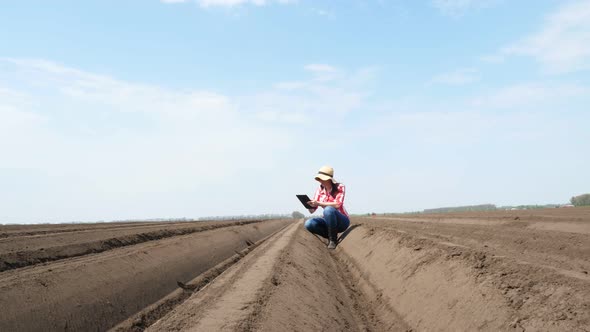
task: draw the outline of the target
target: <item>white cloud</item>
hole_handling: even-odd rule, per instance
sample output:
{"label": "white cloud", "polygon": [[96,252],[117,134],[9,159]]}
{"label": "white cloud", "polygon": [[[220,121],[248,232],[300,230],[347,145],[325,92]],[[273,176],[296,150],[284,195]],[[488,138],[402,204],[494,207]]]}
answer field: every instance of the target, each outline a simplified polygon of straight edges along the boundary
{"label": "white cloud", "polygon": [[523,84],[517,84],[492,91],[489,93],[470,100],[469,105],[476,108],[493,109],[512,109],[526,107],[528,108],[537,106],[547,109],[559,104],[563,105],[573,98],[590,96],[590,87],[575,84],[555,83],[525,83]]}
{"label": "white cloud", "polygon": [[[376,197],[355,196],[354,202],[366,211],[403,206],[399,211],[439,206],[478,203],[488,200],[493,203],[527,201],[551,201],[555,199],[568,199],[567,191],[577,187],[575,175],[570,176],[568,169],[585,169],[590,159],[580,152],[589,136],[584,123],[590,118],[579,105],[576,111],[558,112],[553,109],[538,110],[534,107],[517,109],[506,112],[496,112],[485,109],[475,109],[458,104],[453,107],[440,107],[437,101],[415,100],[410,107],[393,107],[388,111],[355,128],[357,146],[362,147],[355,152],[366,166],[367,159],[387,170],[386,174],[372,174],[364,172],[353,184],[356,191],[370,192],[374,182],[388,188],[405,188],[385,195],[382,201]],[[551,191],[546,190],[547,181],[539,182],[539,178],[556,182]],[[514,189],[507,196],[506,189],[507,185]]]}
{"label": "white cloud", "polygon": [[296,90],[304,88],[307,84],[306,82],[298,81],[288,81],[284,82],[280,82],[276,84],[275,83],[275,88],[279,90],[285,90],[287,91],[292,90]]}
{"label": "white cloud", "polygon": [[295,124],[300,125],[305,123],[310,120],[303,112],[284,112],[284,111],[268,109],[262,111],[256,112],[256,117],[261,120],[267,122],[275,122],[286,124]]}
{"label": "white cloud", "polygon": [[229,8],[242,5],[246,5],[250,4],[256,6],[263,6],[274,3],[281,4],[291,4],[297,2],[297,0],[159,0],[163,3],[169,4],[184,3],[190,2],[194,1],[198,3],[200,7],[206,8],[213,7],[227,7]]}
{"label": "white cloud", "polygon": [[[17,183],[23,199],[15,200],[13,188],[0,185],[0,199],[8,207],[0,211],[0,221],[100,219],[139,217],[226,215],[272,211],[283,212],[299,208],[296,201],[289,205],[292,193],[314,189],[310,174],[324,162],[334,164],[341,179],[352,189],[349,198],[351,212],[371,210],[386,211],[395,205],[401,210],[432,207],[442,204],[438,199],[452,187],[452,195],[460,204],[473,198],[473,183],[499,191],[493,198],[513,199],[517,196],[506,197],[503,182],[531,180],[523,186],[536,184],[546,169],[531,174],[545,159],[518,162],[515,178],[506,153],[512,153],[512,159],[536,147],[560,146],[571,139],[573,146],[558,151],[569,164],[588,165],[588,158],[579,153],[587,139],[585,102],[590,96],[589,87],[556,82],[519,84],[492,91],[468,100],[463,97],[438,100],[425,95],[383,100],[384,106],[376,111],[371,91],[378,69],[369,67],[353,71],[326,64],[311,64],[300,69],[309,76],[299,80],[285,80],[247,95],[232,96],[209,90],[176,90],[161,86],[130,82],[42,60],[2,59],[0,65],[0,183]],[[377,181],[387,187],[407,188],[415,194],[381,193],[378,200],[365,195]],[[386,176],[366,174],[367,161],[388,170]],[[558,189],[564,192],[580,179],[573,177]],[[555,163],[550,166],[558,173],[569,170]],[[338,79],[324,80],[317,77],[325,74],[336,75]],[[506,109],[511,112],[493,112]]]}
{"label": "white cloud", "polygon": [[441,12],[446,15],[456,17],[465,14],[468,10],[485,8],[490,7],[501,1],[499,0],[432,0],[432,5]]}
{"label": "white cloud", "polygon": [[317,73],[332,73],[337,71],[338,70],[334,67],[330,65],[324,64],[309,64],[303,67],[305,68],[305,69],[312,72]]}
{"label": "white cloud", "polygon": [[[356,145],[357,149],[350,147],[362,166],[356,170],[362,174],[348,184],[355,189],[353,203],[366,211],[392,211],[396,205],[402,211],[449,205],[478,204],[486,201],[498,204],[514,204],[518,202],[559,202],[572,195],[567,193],[586,184],[578,185],[579,179],[578,172],[588,167],[590,160],[583,152],[590,135],[586,127],[590,117],[584,106],[589,103],[580,102],[568,103],[572,97],[589,99],[588,88],[562,86],[558,84],[546,84],[536,88],[508,88],[490,92],[489,97],[497,97],[495,105],[470,106],[463,101],[449,101],[419,96],[385,106],[377,116],[370,116],[353,129],[356,138],[346,143]],[[373,190],[375,182],[386,188],[405,188],[382,195],[362,195]],[[374,174],[361,171],[368,161],[388,171]],[[535,98],[553,89],[560,91],[535,103]],[[485,106],[510,106],[509,111],[493,109]],[[528,96],[526,102],[515,103],[519,97]],[[514,189],[507,194],[506,187]]]}
{"label": "white cloud", "polygon": [[[0,106],[0,123],[10,127],[0,133],[1,140],[11,144],[0,144],[4,167],[23,168],[38,167],[52,173],[76,173],[84,171],[98,174],[96,186],[106,189],[110,186],[124,191],[121,187],[134,188],[139,191],[155,188],[170,190],[185,188],[189,184],[217,181],[230,181],[237,170],[233,165],[247,156],[256,160],[248,165],[256,169],[272,163],[272,151],[289,146],[289,137],[283,132],[269,128],[263,130],[241,113],[227,96],[207,91],[175,91],[160,87],[122,81],[106,76],[86,72],[45,61],[13,59],[4,59],[2,63],[14,65],[4,72],[8,77],[16,77],[27,84],[27,89],[34,89],[36,93],[28,103],[9,102]],[[103,170],[113,170],[113,164],[119,165],[113,174]],[[143,165],[139,171],[131,165]]]}
{"label": "white cloud", "polygon": [[[329,71],[330,66],[310,66],[310,79],[294,82],[278,83],[251,95],[231,96],[212,91],[190,90],[175,90],[160,86],[124,81],[113,77],[85,71],[44,60],[2,58],[0,62],[0,157],[0,182],[14,177],[6,174],[20,174],[25,178],[37,179],[20,187],[24,197],[17,202],[9,190],[0,190],[0,200],[14,203],[12,209],[3,210],[0,221],[41,220],[67,220],[138,217],[224,215],[239,214],[245,212],[285,211],[285,200],[278,195],[262,203],[255,198],[264,194],[260,184],[275,180],[300,183],[294,179],[284,179],[279,165],[292,165],[295,156],[305,155],[310,160],[298,161],[299,165],[314,164],[312,155],[321,151],[307,152],[316,139],[312,133],[325,129],[325,125],[338,126],[344,116],[358,109],[364,100],[363,88],[371,73],[366,70],[353,72],[339,71],[343,80],[333,81],[317,80],[314,70]],[[232,206],[227,206],[227,192],[249,195],[242,200],[230,199]],[[38,197],[38,204],[35,209],[23,207],[28,197]],[[252,174],[264,174],[264,179],[253,181]],[[163,196],[167,202],[157,204]]]}
{"label": "white cloud", "polygon": [[571,2],[560,8],[554,13],[548,16],[543,27],[536,33],[517,42],[502,48],[495,58],[501,60],[505,57],[512,56],[526,56],[534,58],[542,66],[545,71],[556,74],[590,69],[590,0]]}
{"label": "white cloud", "polygon": [[310,79],[301,81],[286,81],[275,84],[274,89],[243,97],[239,104],[257,114],[260,119],[280,121],[286,123],[295,123],[308,124],[316,122],[324,118],[330,118],[332,122],[336,123],[345,116],[359,109],[368,95],[367,87],[374,79],[377,69],[371,68],[365,68],[352,72],[348,72],[327,64],[311,64],[303,67],[313,75]]}
{"label": "white cloud", "polygon": [[311,11],[316,15],[325,17],[330,18],[335,18],[335,15],[333,11],[319,8],[311,8]]}
{"label": "white cloud", "polygon": [[337,68],[330,65],[324,64],[309,64],[305,66],[304,65],[304,69],[310,72],[314,75],[315,79],[321,81],[327,81],[332,80],[338,77],[341,73]]}
{"label": "white cloud", "polygon": [[501,63],[503,63],[505,60],[505,56],[501,54],[492,54],[490,55],[485,55],[480,57],[480,60],[486,63],[496,64]]}
{"label": "white cloud", "polygon": [[458,85],[463,85],[475,82],[480,79],[479,72],[477,69],[471,68],[463,68],[450,72],[441,74],[434,77],[430,80],[429,84],[435,84]]}

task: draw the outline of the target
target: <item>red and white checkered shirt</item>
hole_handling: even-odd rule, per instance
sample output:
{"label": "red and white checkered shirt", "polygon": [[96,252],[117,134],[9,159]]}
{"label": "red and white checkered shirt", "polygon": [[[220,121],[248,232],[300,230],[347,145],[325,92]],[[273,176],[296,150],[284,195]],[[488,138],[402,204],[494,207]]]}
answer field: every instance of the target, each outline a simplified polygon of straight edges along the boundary
{"label": "red and white checkered shirt", "polygon": [[327,191],[321,184],[318,189],[317,189],[313,199],[319,202],[336,202],[340,204],[340,208],[338,210],[345,215],[348,216],[346,209],[344,208],[345,188],[344,184],[338,184],[337,192],[335,190],[335,196],[333,196],[329,193]]}

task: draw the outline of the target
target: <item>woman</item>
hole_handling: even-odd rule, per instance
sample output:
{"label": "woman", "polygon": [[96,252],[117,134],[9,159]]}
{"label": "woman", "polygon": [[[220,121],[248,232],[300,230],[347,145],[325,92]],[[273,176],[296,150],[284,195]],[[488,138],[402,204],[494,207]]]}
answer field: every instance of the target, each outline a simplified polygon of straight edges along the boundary
{"label": "woman", "polygon": [[314,213],[318,207],[324,208],[323,214],[323,218],[314,218],[310,219],[305,222],[305,228],[312,233],[319,235],[329,240],[328,249],[335,249],[337,244],[337,237],[338,233],[343,232],[349,227],[350,221],[347,212],[344,207],[345,189],[344,185],[335,181],[333,177],[334,171],[332,167],[326,166],[322,166],[315,177],[316,181],[321,183],[315,194],[313,199],[307,203],[314,208],[309,209],[309,213]]}

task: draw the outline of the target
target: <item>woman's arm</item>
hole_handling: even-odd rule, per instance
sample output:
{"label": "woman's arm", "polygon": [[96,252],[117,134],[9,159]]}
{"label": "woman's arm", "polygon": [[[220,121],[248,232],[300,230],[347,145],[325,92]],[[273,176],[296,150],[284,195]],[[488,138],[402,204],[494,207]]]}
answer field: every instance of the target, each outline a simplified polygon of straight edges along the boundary
{"label": "woman's arm", "polygon": [[312,208],[307,210],[311,213],[309,214],[312,214],[317,210],[318,204],[316,204],[318,199],[319,199],[320,193],[320,188],[318,188],[314,194],[314,196],[312,200],[308,202],[308,205],[312,206]]}
{"label": "woman's arm", "polygon": [[315,207],[319,206],[324,208],[330,206],[335,208],[338,209],[343,205],[345,194],[345,186],[339,183],[338,192],[335,197],[333,202],[318,202],[316,196],[309,204],[314,207]]}
{"label": "woman's arm", "polygon": [[[330,206],[334,207],[337,209],[339,209],[342,204],[337,202],[321,202],[314,200],[311,201],[307,203],[311,206],[314,207],[313,211],[319,207],[325,207],[323,208]],[[311,208],[310,211],[311,213]]]}
{"label": "woman's arm", "polygon": [[324,208],[329,206],[336,207],[334,208],[339,209],[341,205],[341,203],[337,202],[317,202],[319,207],[324,207]]}
{"label": "woman's arm", "polygon": [[334,200],[335,206],[338,209],[343,205],[345,196],[345,187],[343,184],[339,184],[338,187],[338,191]]}
{"label": "woman's arm", "polygon": [[[311,201],[307,203],[314,208],[313,211],[319,207],[325,207],[323,208],[330,206],[334,207],[337,209],[339,209],[342,204],[338,202],[321,202],[314,200]],[[310,211],[311,213],[311,208]]]}

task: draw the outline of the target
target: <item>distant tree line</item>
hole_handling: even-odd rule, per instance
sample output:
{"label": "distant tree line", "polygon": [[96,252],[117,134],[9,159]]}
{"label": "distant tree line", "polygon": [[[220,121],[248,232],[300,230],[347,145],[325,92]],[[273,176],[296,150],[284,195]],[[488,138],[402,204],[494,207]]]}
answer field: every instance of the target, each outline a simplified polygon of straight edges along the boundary
{"label": "distant tree line", "polygon": [[292,218],[295,219],[300,219],[305,218],[305,215],[302,213],[298,211],[294,211],[292,214]]}
{"label": "distant tree line", "polygon": [[556,208],[562,206],[562,204],[547,204],[543,205],[526,205],[508,206],[504,206],[498,207],[498,210],[508,210],[515,209],[520,210],[541,209],[552,208]]}
{"label": "distant tree line", "polygon": [[570,199],[571,204],[575,206],[590,206],[590,194],[583,194],[581,195],[575,196]]}
{"label": "distant tree line", "polygon": [[[524,209],[530,209],[553,208],[563,206],[560,204],[531,205],[505,206],[498,207],[493,204],[482,204],[476,205],[436,208],[432,209],[424,209],[423,211],[407,212],[402,214],[420,214],[461,212],[478,211],[493,211],[497,210]],[[230,220],[257,220],[280,219],[285,219],[289,218],[298,219],[306,218],[304,214],[298,211],[295,211],[290,214],[268,214],[250,215],[228,216],[216,216],[204,217],[196,219],[190,218],[172,218],[142,219],[142,221],[208,221],[221,220],[225,221]],[[584,194],[575,196],[570,199],[571,204],[575,206],[590,206],[590,194]],[[372,216],[376,213],[368,213],[370,214],[354,215],[352,216]],[[385,213],[381,215],[396,215],[401,213]]]}
{"label": "distant tree line", "polygon": [[447,207],[431,209],[426,209],[422,212],[424,213],[444,213],[455,212],[478,211],[492,211],[497,209],[497,207],[493,204],[483,204],[479,205],[462,206],[454,207]]}

